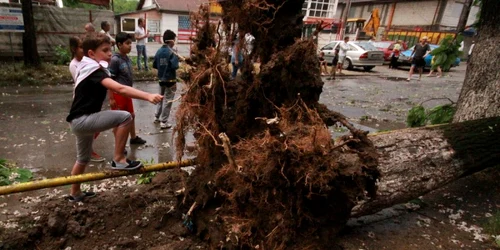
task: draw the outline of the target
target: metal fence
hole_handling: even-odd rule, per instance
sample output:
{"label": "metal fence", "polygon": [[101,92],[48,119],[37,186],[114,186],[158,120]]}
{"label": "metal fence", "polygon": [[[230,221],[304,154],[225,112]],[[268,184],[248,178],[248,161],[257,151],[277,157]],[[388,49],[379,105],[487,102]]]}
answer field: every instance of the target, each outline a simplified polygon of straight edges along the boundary
{"label": "metal fence", "polygon": [[397,30],[392,30],[386,33],[387,40],[401,40],[405,41],[408,45],[410,47],[414,45],[419,42],[422,37],[427,36],[429,44],[438,44],[448,35],[456,36],[456,32],[445,32],[431,31]]}
{"label": "metal fence", "polygon": [[[100,29],[100,22],[107,21],[114,24],[114,13],[109,10],[93,10],[70,8],[59,8],[55,6],[40,6],[34,5],[33,8],[36,31],[38,52],[43,57],[53,57],[56,46],[60,46],[69,47],[69,37],[84,34],[84,25],[89,22],[93,23],[98,32]],[[0,32],[0,58],[5,57],[23,57],[22,39],[23,33],[19,32]],[[13,4],[9,4],[10,7],[20,7],[20,5]],[[1,4],[0,6],[6,6]]]}

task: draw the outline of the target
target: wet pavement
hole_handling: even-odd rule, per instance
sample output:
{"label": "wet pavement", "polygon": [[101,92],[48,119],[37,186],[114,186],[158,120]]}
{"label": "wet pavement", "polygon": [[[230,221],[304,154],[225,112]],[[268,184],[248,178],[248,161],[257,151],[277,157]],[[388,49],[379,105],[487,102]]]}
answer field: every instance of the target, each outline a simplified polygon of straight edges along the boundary
{"label": "wet pavement", "polygon": [[[27,168],[35,172],[37,177],[53,177],[69,174],[75,159],[75,140],[65,119],[72,101],[72,85],[59,85],[57,86],[29,87],[5,87],[0,89],[0,124],[0,157],[16,162],[19,167]],[[390,70],[385,67],[376,67],[372,72],[353,71],[357,77],[339,77],[335,80],[325,80],[324,90],[319,101],[325,104],[331,109],[341,112],[362,128],[370,131],[394,129],[404,127],[406,113],[413,105],[432,98],[446,97],[456,101],[458,97],[465,71],[465,66],[454,69],[450,77],[436,78],[424,78],[420,81],[394,81],[392,77],[406,77],[407,72],[403,70]],[[134,100],[136,115],[136,129],[139,135],[147,141],[147,145],[137,146],[127,146],[131,158],[141,159],[151,162],[163,162],[173,160],[174,153],[173,149],[172,130],[160,130],[158,124],[153,123],[155,106],[147,102]],[[114,145],[112,131],[105,131],[96,139],[94,146],[96,151],[107,159],[111,159]],[[145,91],[156,92],[158,87],[156,82],[137,82],[134,87]],[[93,164],[88,171],[105,168],[105,164]],[[426,102],[426,106],[449,102],[446,100]],[[178,101],[173,104],[172,114],[177,111]],[[332,128],[332,133],[342,133],[342,129]],[[183,84],[179,84],[176,99]],[[170,122],[174,124],[174,115],[171,115]],[[107,108],[107,100],[103,108]]]}

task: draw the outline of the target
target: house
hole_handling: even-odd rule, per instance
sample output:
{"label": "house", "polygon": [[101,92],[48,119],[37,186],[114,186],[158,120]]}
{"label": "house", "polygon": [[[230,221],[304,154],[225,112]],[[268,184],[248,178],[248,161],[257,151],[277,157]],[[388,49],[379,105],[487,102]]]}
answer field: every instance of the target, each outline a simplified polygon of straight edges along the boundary
{"label": "house", "polygon": [[141,0],[138,6],[138,11],[120,14],[116,16],[117,30],[119,32],[123,32],[134,33],[139,18],[144,18],[146,21],[146,27],[150,33],[150,37],[149,41],[161,42],[161,37],[164,31],[168,29],[172,30],[178,35],[177,40],[178,43],[188,43],[190,42],[189,38],[194,35],[196,31],[191,27],[190,13],[198,10],[201,5],[209,5],[210,11],[213,13],[221,13],[221,8],[215,1],[203,0]]}
{"label": "house", "polygon": [[[396,39],[401,39],[405,40],[411,44],[415,43],[422,36],[429,36],[431,43],[437,43],[448,34],[455,34],[458,23],[464,4],[464,0],[350,0],[351,6],[348,12],[346,7],[348,0],[305,0],[303,7],[304,21],[311,24],[318,20],[322,20],[333,23],[335,25],[329,26],[318,36],[318,45],[319,47],[339,38],[337,29],[341,27],[341,22],[347,14],[347,18],[358,18],[368,20],[373,10],[379,9],[380,26],[376,33],[377,38]],[[476,21],[476,17],[479,10],[479,6],[472,6],[468,19],[467,25],[471,25]],[[306,36],[312,32],[311,30],[304,32]],[[336,7],[335,2],[339,2]]]}

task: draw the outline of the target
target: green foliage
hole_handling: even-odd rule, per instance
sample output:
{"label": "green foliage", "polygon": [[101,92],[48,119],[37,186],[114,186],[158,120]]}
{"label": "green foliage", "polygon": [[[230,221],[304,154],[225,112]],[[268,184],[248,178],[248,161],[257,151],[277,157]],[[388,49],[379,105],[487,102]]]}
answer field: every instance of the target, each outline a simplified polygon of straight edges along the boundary
{"label": "green foliage", "polygon": [[[484,226],[485,231],[489,234],[492,235],[500,235],[500,211],[497,211],[493,216],[489,217]],[[500,247],[500,239],[497,239],[496,242]]]}
{"label": "green foliage", "polygon": [[426,116],[425,109],[423,106],[419,105],[418,106],[414,106],[409,112],[407,118],[407,126],[410,127],[420,127],[425,125],[426,123]]}
{"label": "green foliage", "polygon": [[440,124],[447,123],[451,122],[456,111],[456,107],[452,104],[447,104],[445,105],[440,105],[433,108],[429,110],[425,110],[425,109],[422,105],[414,106],[409,112],[407,118],[407,127],[419,127],[424,126],[428,124]]}
{"label": "green foliage", "polygon": [[456,60],[456,58],[460,56],[462,52],[460,50],[460,45],[464,38],[460,35],[457,35],[455,38],[451,35],[447,35],[441,42],[439,47],[433,50],[430,54],[435,56],[434,62],[432,66],[433,70],[439,66],[445,71],[448,71]]}
{"label": "green foliage", "polygon": [[[138,3],[138,1],[134,0],[114,0],[113,2],[113,6],[115,14],[119,14],[122,13],[135,11],[137,7]],[[106,8],[102,6],[98,6],[85,3],[82,3],[78,0],[63,0],[63,5],[67,7],[76,8],[91,9],[103,9]],[[96,27],[97,31],[101,27]],[[101,24],[94,24],[98,26]]]}
{"label": "green foliage", "polygon": [[455,113],[456,109],[453,105],[449,104],[445,104],[447,105],[443,105],[437,106],[431,109],[427,112],[427,118],[431,125],[432,124],[437,124],[450,123],[452,120]]}
{"label": "green foliage", "polygon": [[[156,174],[156,172],[147,172],[149,173],[145,173],[138,176],[137,179],[136,183],[139,184],[147,184],[151,183],[152,179]],[[145,165],[149,165],[154,163],[154,159],[152,157],[149,161],[147,160],[140,159],[141,162]]]}
{"label": "green foliage", "polygon": [[32,179],[33,175],[31,171],[27,169],[18,168],[13,164],[9,163],[4,159],[0,158],[0,186],[3,186],[12,184],[16,182],[26,182]]}
{"label": "green foliage", "polygon": [[59,45],[58,44],[55,48],[55,54],[57,59],[56,64],[59,65],[67,65],[71,60],[71,53],[69,49],[63,46]]}
{"label": "green foliage", "polygon": [[150,173],[145,173],[138,176],[136,184],[147,184],[151,183],[152,179],[156,174],[156,172],[148,172]]}
{"label": "green foliage", "polygon": [[138,3],[138,1],[132,0],[115,0],[114,3],[114,12],[117,14],[135,11],[137,7]]}

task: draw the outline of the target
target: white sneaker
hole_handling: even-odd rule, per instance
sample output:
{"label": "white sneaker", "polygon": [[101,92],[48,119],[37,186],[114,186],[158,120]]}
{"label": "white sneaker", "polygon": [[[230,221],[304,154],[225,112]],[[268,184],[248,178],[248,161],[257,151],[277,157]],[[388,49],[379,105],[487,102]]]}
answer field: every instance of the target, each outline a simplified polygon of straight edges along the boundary
{"label": "white sneaker", "polygon": [[160,124],[160,128],[163,129],[168,129],[172,127],[172,125],[168,123],[165,123],[161,122]]}
{"label": "white sneaker", "polygon": [[155,116],[154,123],[159,123],[160,122],[159,118],[156,118]]}

